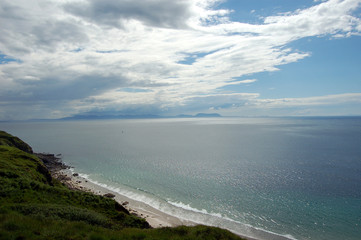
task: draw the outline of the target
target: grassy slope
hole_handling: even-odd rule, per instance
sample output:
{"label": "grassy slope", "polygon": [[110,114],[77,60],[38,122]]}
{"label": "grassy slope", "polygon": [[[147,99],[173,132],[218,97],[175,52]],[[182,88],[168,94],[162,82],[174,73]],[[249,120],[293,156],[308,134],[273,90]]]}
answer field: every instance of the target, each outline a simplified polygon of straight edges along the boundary
{"label": "grassy slope", "polygon": [[114,200],[88,193],[70,190],[52,178],[46,168],[37,157],[33,155],[31,147],[19,139],[4,132],[0,131],[0,239],[240,239],[228,231],[217,228],[203,226],[154,229],[148,229],[149,226],[146,221],[131,215]]}

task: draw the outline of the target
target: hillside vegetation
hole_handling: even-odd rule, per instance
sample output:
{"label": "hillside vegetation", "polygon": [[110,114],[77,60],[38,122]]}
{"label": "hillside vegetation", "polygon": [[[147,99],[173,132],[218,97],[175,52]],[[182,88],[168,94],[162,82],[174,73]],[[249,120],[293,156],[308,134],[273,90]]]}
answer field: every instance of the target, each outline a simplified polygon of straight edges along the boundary
{"label": "hillside vegetation", "polygon": [[38,157],[34,155],[31,147],[20,139],[0,130],[0,239],[12,239],[16,240],[27,239],[67,239],[78,240],[87,239],[91,240],[120,239],[240,239],[239,237],[225,230],[219,228],[204,226],[151,229],[148,223],[143,219],[132,215],[122,206],[112,199],[86,192],[71,190],[56,180],[52,178],[48,170]]}

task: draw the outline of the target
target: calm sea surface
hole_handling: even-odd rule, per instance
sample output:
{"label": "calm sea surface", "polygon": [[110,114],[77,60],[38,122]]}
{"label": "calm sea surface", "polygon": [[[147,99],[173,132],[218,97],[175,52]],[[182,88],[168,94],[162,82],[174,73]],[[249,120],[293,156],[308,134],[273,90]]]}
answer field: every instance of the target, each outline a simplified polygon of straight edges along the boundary
{"label": "calm sea surface", "polygon": [[361,118],[254,118],[216,118],[208,119],[109,120],[89,121],[10,123],[0,123],[0,128],[23,139],[39,152],[61,153],[65,162],[91,180],[107,186],[131,197],[145,202],[165,212],[200,223],[218,226],[229,229],[234,232],[261,239],[360,239],[361,233]]}

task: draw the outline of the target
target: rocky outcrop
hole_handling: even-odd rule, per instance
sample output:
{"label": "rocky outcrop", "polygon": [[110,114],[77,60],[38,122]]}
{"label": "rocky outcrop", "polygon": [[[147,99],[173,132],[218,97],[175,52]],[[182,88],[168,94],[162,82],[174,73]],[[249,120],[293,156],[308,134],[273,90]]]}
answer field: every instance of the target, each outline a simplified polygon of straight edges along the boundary
{"label": "rocky outcrop", "polygon": [[50,172],[56,172],[65,169],[70,168],[61,162],[61,158],[56,157],[54,154],[40,153],[34,153],[44,164]]}
{"label": "rocky outcrop", "polygon": [[103,195],[104,197],[113,198],[115,197],[115,195],[111,193],[107,193]]}

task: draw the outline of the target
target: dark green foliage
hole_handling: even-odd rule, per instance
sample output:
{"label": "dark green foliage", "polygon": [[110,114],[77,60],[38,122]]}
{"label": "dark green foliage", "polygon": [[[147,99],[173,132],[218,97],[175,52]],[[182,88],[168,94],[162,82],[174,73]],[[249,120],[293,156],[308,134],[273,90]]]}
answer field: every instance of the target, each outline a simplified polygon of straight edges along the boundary
{"label": "dark green foliage", "polygon": [[19,139],[4,132],[0,131],[0,239],[40,239],[55,239],[91,240],[130,239],[240,239],[228,231],[217,228],[202,226],[153,229],[149,229],[149,224],[143,219],[131,215],[118,203],[111,199],[85,192],[70,190],[56,180],[52,179],[47,169],[39,159],[33,155],[30,147]]}

